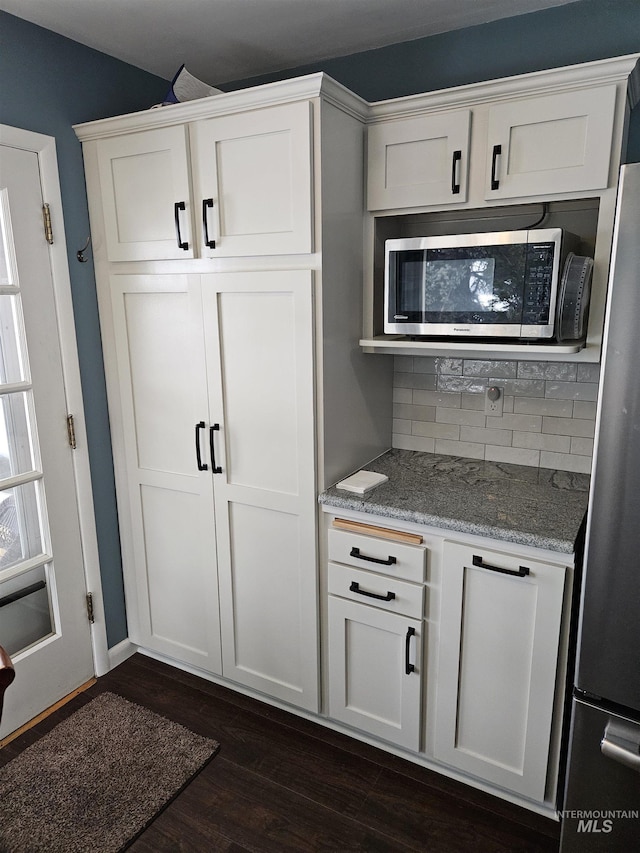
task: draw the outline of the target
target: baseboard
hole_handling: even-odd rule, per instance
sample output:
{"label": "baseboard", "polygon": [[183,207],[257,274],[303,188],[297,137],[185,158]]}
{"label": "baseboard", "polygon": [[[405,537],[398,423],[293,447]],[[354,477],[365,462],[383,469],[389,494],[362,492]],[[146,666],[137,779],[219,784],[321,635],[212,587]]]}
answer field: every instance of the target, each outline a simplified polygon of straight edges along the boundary
{"label": "baseboard", "polygon": [[109,668],[110,670],[122,663],[138,651],[138,647],[135,645],[127,638],[114,646],[108,649]]}

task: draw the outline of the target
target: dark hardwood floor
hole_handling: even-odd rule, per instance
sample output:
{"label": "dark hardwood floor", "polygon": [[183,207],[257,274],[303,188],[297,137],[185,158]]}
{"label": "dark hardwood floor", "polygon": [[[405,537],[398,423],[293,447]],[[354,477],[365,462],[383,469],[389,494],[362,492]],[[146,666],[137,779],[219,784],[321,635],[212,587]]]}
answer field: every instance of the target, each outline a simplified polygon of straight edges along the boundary
{"label": "dark hardwood floor", "polygon": [[545,853],[558,850],[558,824],[345,736],[138,654],[129,659],[45,720],[0,750],[0,767],[60,721],[104,690],[112,691],[220,742],[221,750],[202,772],[180,793],[129,848],[136,853],[161,853],[165,851],[228,851],[234,853],[245,851],[377,851],[423,851],[427,853]]}

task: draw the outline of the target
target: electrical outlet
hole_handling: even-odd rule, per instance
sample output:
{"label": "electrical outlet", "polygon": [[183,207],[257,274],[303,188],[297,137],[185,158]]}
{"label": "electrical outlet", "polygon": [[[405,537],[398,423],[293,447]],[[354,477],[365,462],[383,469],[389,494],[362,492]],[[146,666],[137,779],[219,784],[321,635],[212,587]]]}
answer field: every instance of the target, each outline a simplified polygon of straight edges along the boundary
{"label": "electrical outlet", "polygon": [[503,413],[503,404],[504,396],[501,388],[494,386],[489,386],[485,392],[485,414],[500,417]]}

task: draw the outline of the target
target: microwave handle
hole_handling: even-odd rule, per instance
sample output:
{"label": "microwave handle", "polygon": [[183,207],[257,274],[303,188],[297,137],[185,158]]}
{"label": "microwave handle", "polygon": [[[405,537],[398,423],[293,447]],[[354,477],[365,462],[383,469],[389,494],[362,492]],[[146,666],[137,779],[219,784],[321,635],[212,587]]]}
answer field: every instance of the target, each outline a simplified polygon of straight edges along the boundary
{"label": "microwave handle", "polygon": [[452,160],[451,185],[451,190],[452,194],[459,194],[461,187],[460,182],[456,180],[458,169],[458,164],[460,164],[462,159],[462,150],[454,150]]}

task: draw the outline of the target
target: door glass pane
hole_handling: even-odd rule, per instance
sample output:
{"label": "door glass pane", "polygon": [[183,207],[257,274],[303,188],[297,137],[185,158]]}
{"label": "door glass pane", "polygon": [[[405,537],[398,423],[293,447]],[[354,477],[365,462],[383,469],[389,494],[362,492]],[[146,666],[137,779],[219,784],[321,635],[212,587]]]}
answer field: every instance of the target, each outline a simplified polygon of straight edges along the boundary
{"label": "door glass pane", "polygon": [[28,407],[31,402],[31,392],[17,392],[0,396],[0,489],[3,479],[28,473],[34,471],[35,467]]}
{"label": "door glass pane", "polygon": [[44,552],[40,505],[40,481],[34,481],[0,492],[0,570],[8,568],[23,560],[38,556]]}
{"label": "door glass pane", "polygon": [[0,296],[0,384],[6,384],[22,382],[27,378],[25,368],[25,361],[21,344],[22,334],[21,336],[22,327],[19,296],[5,294]]}
{"label": "door glass pane", "polygon": [[[17,576],[15,568],[21,561],[44,555],[46,535],[42,476],[36,435],[35,416],[28,364],[26,340],[10,213],[6,189],[0,195],[0,287],[5,291],[0,294],[0,584],[28,583],[25,575]],[[26,604],[11,606],[11,613],[33,610],[33,602],[42,598],[41,594],[31,593]],[[12,568],[10,580],[2,581],[3,570]],[[17,484],[7,483],[8,478],[19,478],[23,481]],[[3,610],[0,621],[4,624],[7,611]],[[16,390],[15,384],[23,386]]]}
{"label": "door glass pane", "polygon": [[46,568],[42,566],[22,574],[18,577],[0,583],[0,643],[10,655],[14,655],[28,647],[52,634],[54,630],[54,622],[52,614],[46,574]]}

